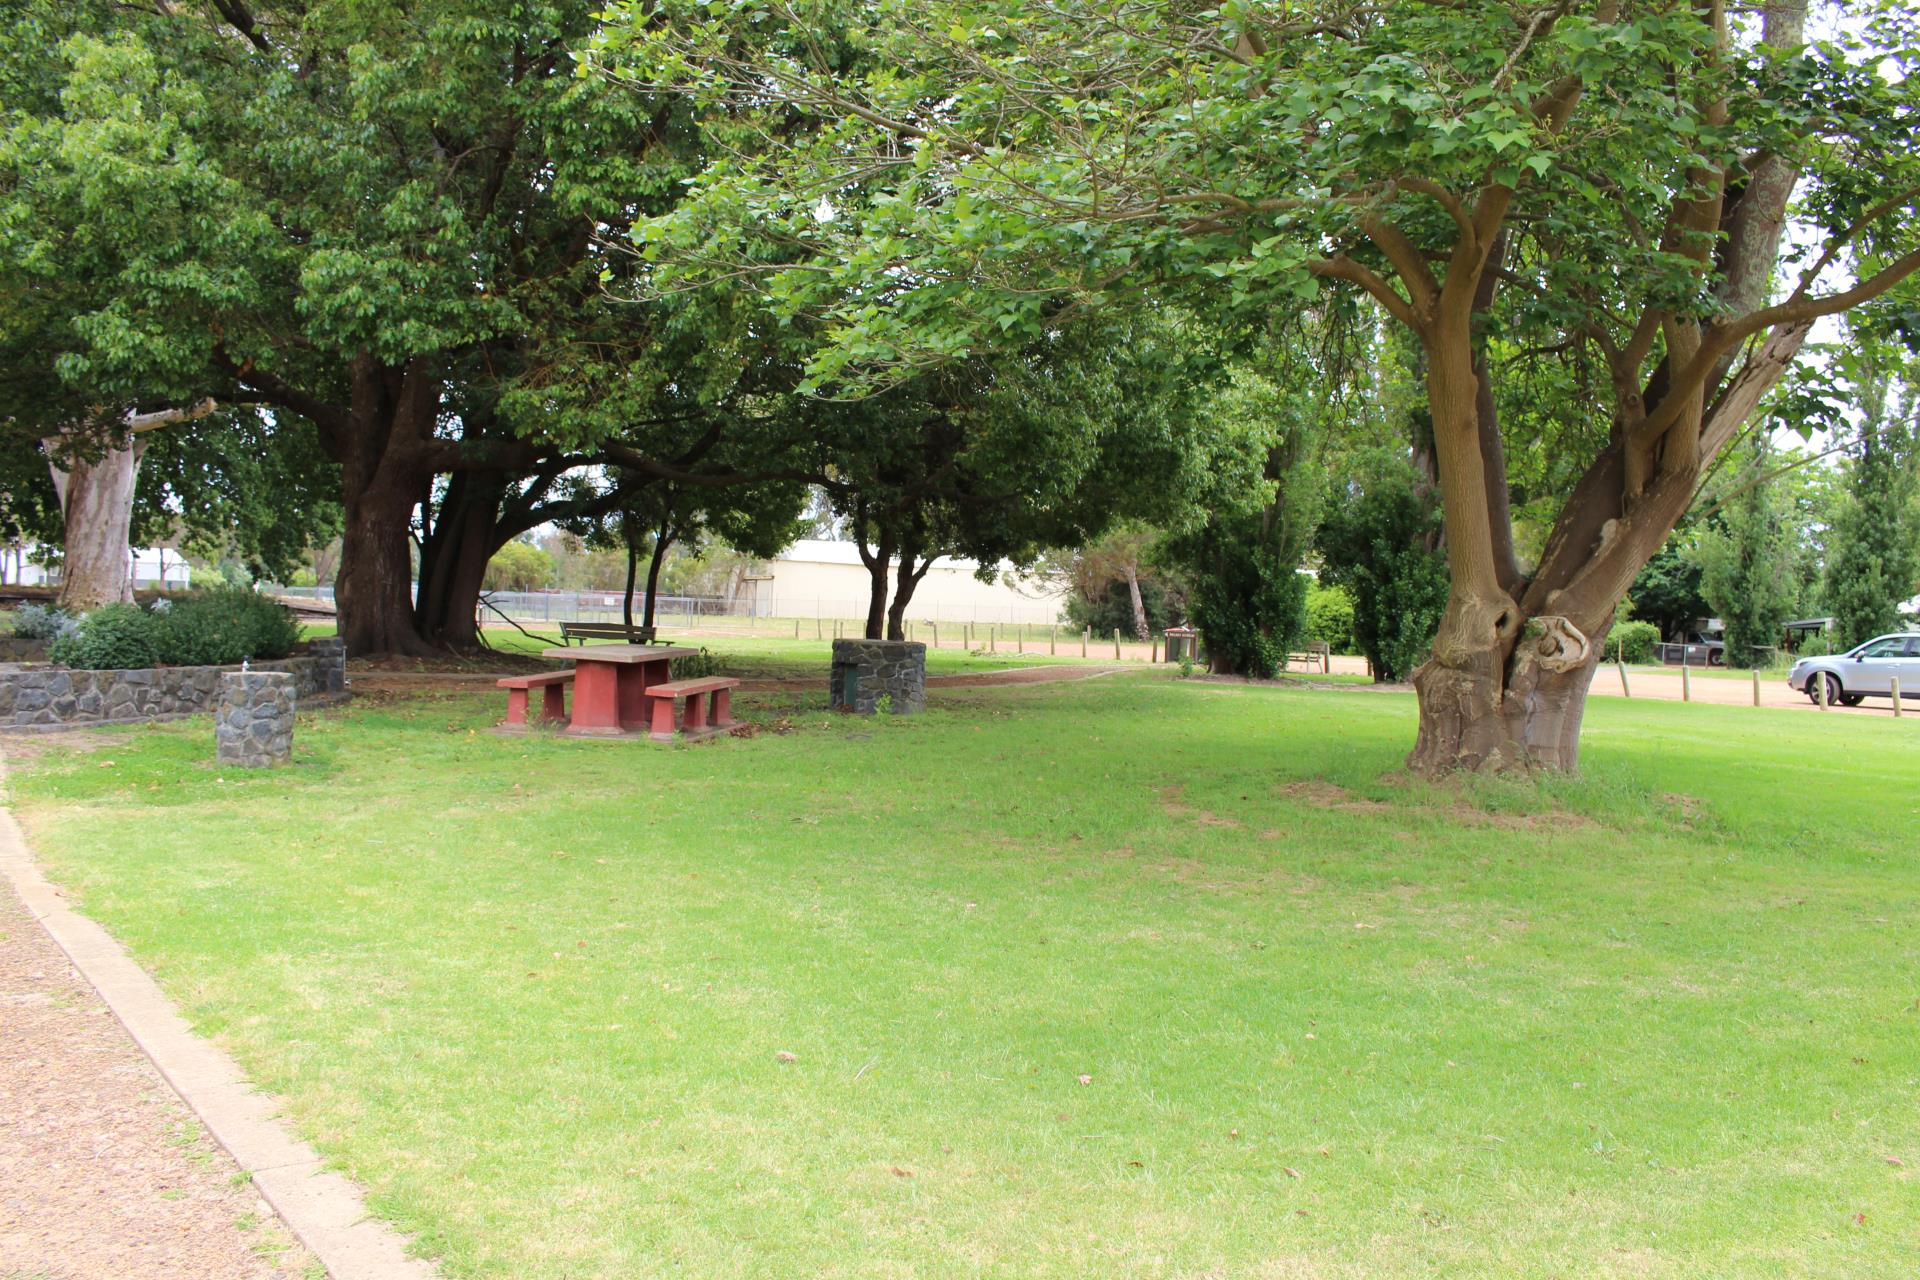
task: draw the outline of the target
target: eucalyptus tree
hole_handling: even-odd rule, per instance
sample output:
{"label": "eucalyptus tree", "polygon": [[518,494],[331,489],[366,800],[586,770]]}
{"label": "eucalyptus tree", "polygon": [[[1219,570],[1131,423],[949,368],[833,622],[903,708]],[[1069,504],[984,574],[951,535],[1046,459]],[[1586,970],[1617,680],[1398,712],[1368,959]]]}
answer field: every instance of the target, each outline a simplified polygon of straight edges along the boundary
{"label": "eucalyptus tree", "polygon": [[[1691,502],[1706,469],[1793,360],[1815,320],[1873,299],[1920,269],[1914,222],[1920,163],[1915,137],[1914,19],[1901,4],[1859,4],[1846,38],[1805,47],[1805,0],[1768,0],[1739,12],[1720,0],[1469,0],[1391,5],[1335,0],[1207,6],[1092,0],[815,0],[628,0],[611,17],[598,64],[643,97],[680,91],[732,145],[670,214],[643,226],[665,282],[752,284],[786,314],[822,317],[831,339],[811,360],[819,384],[869,381],[1067,323],[1118,291],[1147,285],[1228,315],[1302,307],[1324,287],[1368,293],[1419,343],[1445,522],[1451,596],[1431,657],[1415,675],[1422,715],[1411,767],[1426,771],[1574,768],[1587,687],[1618,600]],[[1584,412],[1599,424],[1530,564],[1517,550],[1505,458],[1510,435],[1533,424],[1503,421],[1489,335],[1578,352],[1597,371]],[[782,239],[808,249],[770,260],[764,246]]]}

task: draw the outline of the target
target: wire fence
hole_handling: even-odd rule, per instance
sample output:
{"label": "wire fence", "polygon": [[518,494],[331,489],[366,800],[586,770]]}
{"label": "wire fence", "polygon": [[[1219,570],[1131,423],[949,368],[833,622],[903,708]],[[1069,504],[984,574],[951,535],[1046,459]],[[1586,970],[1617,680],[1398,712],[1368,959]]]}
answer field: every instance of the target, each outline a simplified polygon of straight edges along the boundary
{"label": "wire fence", "polygon": [[[865,598],[734,598],[662,594],[656,598],[656,624],[667,627],[667,619],[698,620],[702,626],[724,626],[731,622],[755,633],[777,630],[772,623],[807,622],[864,619],[869,605]],[[572,622],[622,622],[625,614],[624,593],[617,591],[485,592],[481,612],[484,621],[497,621],[503,616],[521,624]],[[1044,628],[1061,623],[1059,603],[1038,600],[1030,602],[956,604],[931,601],[915,604],[911,611],[914,622],[957,627],[963,625]],[[334,602],[333,587],[275,587],[269,589],[285,597]],[[642,599],[636,595],[633,606],[636,621],[643,610]]]}

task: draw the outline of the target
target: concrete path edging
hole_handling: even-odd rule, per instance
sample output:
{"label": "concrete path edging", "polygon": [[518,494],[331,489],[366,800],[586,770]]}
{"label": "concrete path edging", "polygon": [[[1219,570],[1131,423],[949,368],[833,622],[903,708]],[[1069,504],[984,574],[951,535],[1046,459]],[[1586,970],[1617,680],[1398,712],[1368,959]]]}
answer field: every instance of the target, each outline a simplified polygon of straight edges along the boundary
{"label": "concrete path edging", "polygon": [[[369,1214],[359,1190],[345,1177],[325,1169],[316,1150],[292,1134],[280,1118],[278,1100],[256,1091],[227,1053],[197,1035],[154,981],[101,926],[73,911],[35,863],[10,809],[0,804],[0,872],[33,917],[98,994],[170,1086],[251,1179],[258,1192],[335,1280],[434,1280],[438,1269],[406,1253],[406,1237]],[[0,757],[0,787],[5,785],[4,759]]]}

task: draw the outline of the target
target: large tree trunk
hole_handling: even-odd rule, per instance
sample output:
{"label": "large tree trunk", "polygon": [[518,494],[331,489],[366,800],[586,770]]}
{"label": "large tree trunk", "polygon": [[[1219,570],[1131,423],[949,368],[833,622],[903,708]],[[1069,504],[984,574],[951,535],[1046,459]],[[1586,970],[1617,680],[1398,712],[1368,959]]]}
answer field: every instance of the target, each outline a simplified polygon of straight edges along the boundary
{"label": "large tree trunk", "polygon": [[639,550],[637,543],[630,539],[626,539],[627,570],[623,603],[623,617],[625,626],[630,630],[634,627],[633,604],[636,585]]}
{"label": "large tree trunk", "polygon": [[857,543],[860,555],[870,574],[869,605],[863,633],[865,639],[878,640],[886,638],[887,608],[889,589],[889,571],[895,548],[895,535],[891,529],[883,525],[879,530],[878,541],[874,551],[869,554],[864,539],[864,521],[862,521]]}
{"label": "large tree trunk", "polygon": [[410,532],[414,509],[427,499],[442,451],[436,448],[435,429],[441,391],[436,373],[421,359],[402,369],[378,364],[370,355],[354,361],[351,407],[339,443],[344,514],[341,567],[336,584],[340,634],[352,654],[428,655],[439,650],[420,632],[415,615]]}
{"label": "large tree trunk", "polygon": [[1139,582],[1137,566],[1130,562],[1124,566],[1124,573],[1128,589],[1135,639],[1145,643],[1151,638],[1150,627]]}
{"label": "large tree trunk", "polygon": [[421,549],[418,591],[414,606],[414,622],[422,639],[452,649],[478,648],[479,601],[490,559],[513,535],[500,525],[499,514],[506,487],[504,477],[491,471],[458,471],[450,477],[433,526]]}
{"label": "large tree trunk", "polygon": [[913,595],[936,557],[931,553],[920,559],[922,547],[910,542],[901,552],[892,602],[888,610],[887,639],[903,641],[907,638],[905,630],[905,616]]}
{"label": "large tree trunk", "polygon": [[1604,634],[1588,638],[1575,634],[1564,619],[1535,619],[1528,624],[1510,658],[1489,619],[1475,619],[1451,607],[1435,641],[1434,655],[1413,676],[1419,704],[1419,737],[1407,765],[1416,772],[1437,775],[1459,770],[1492,773],[1526,773],[1540,770],[1571,771],[1577,767],[1581,725],[1589,686],[1604,644]]}
{"label": "large tree trunk", "polygon": [[64,526],[63,581],[58,600],[61,607],[82,612],[110,603],[133,601],[133,584],[130,560],[130,525],[139,465],[147,443],[136,434],[117,447],[106,448],[95,460],[75,454],[63,470],[58,458],[62,442],[57,438],[45,442],[52,477],[62,508]]}

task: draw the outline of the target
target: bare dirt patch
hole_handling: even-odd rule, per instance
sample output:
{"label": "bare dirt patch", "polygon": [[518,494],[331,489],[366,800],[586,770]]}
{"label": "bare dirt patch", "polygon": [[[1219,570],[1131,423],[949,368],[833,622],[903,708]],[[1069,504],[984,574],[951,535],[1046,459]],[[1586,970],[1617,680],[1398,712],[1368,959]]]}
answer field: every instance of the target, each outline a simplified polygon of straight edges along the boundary
{"label": "bare dirt patch", "polygon": [[65,730],[57,732],[37,733],[12,733],[0,738],[8,761],[32,761],[47,755],[66,752],[85,753],[109,748],[126,739],[114,735],[86,730]]}
{"label": "bare dirt patch", "polygon": [[1317,807],[1334,809],[1345,812],[1378,812],[1390,810],[1393,806],[1380,801],[1363,798],[1334,783],[1316,779],[1284,784],[1276,788],[1279,794]]}
{"label": "bare dirt patch", "polygon": [[1169,816],[1192,821],[1202,826],[1235,830],[1244,829],[1244,824],[1235,819],[1215,814],[1210,811],[1189,806],[1184,801],[1184,786],[1176,784],[1157,789],[1163,811]]}
{"label": "bare dirt patch", "polygon": [[212,1143],[92,990],[6,887],[0,887],[0,1136],[0,1276],[55,1280],[259,1280],[308,1274],[312,1256],[294,1243],[227,1155]]}

